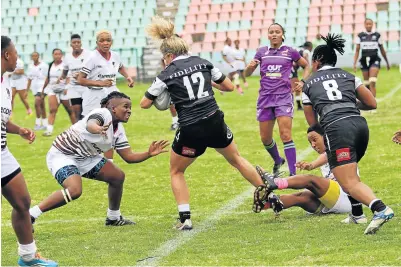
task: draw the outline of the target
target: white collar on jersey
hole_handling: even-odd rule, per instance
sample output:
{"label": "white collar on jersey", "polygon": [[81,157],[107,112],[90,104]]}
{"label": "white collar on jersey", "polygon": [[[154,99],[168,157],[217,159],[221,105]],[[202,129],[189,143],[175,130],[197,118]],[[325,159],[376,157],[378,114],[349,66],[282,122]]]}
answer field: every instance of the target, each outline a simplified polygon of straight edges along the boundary
{"label": "white collar on jersey", "polygon": [[330,69],[336,68],[337,67],[329,66],[330,65],[326,65],[322,67],[317,71],[320,71]]}
{"label": "white collar on jersey", "polygon": [[177,57],[172,60],[172,62],[178,60],[185,59],[191,57],[188,55],[181,55]]}
{"label": "white collar on jersey", "polygon": [[278,51],[279,50],[284,46],[286,46],[286,44],[284,43],[282,43],[279,48],[276,49],[272,47],[267,46],[268,50],[273,49]]}

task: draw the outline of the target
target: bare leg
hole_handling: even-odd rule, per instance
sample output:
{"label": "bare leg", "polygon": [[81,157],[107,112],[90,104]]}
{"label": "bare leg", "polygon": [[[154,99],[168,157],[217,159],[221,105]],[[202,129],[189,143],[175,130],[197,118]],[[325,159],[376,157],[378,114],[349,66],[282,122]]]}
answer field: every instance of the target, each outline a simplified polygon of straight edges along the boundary
{"label": "bare leg", "polygon": [[19,90],[17,91],[19,95],[21,100],[23,103],[25,107],[28,112],[30,111],[30,107],[27,99],[28,93],[26,89],[22,90]]}
{"label": "bare leg", "polygon": [[[374,78],[378,78],[379,68],[375,67],[371,67],[369,70],[369,79]],[[369,80],[369,88],[375,98],[376,96],[376,81],[373,81]]]}
{"label": "bare leg", "polygon": [[55,120],[59,105],[57,98],[55,95],[49,95],[48,97],[49,111],[48,124],[52,126],[54,125]]}
{"label": "bare leg", "polygon": [[69,100],[61,100],[62,105],[63,103],[64,108],[68,114],[70,118],[71,123],[74,124],[78,121],[75,116],[75,114],[76,113],[72,112],[72,108],[70,104]]}
{"label": "bare leg", "polygon": [[319,207],[320,207],[321,203],[317,197],[310,191],[303,191],[298,193],[282,195],[281,194],[280,199],[283,203],[284,209],[287,209],[291,207],[296,206],[300,207],[306,211],[312,213],[316,212]]}

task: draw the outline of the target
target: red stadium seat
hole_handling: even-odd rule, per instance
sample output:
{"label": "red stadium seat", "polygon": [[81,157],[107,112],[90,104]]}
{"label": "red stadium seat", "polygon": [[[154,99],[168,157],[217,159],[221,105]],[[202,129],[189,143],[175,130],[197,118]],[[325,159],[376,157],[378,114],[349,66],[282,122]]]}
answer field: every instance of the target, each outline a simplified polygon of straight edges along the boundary
{"label": "red stadium seat", "polygon": [[343,19],[343,23],[346,24],[353,24],[354,22],[354,16],[352,15],[344,15]]}
{"label": "red stadium seat", "polygon": [[233,41],[237,39],[238,39],[238,32],[236,31],[228,31],[227,33],[227,37],[233,40]]}
{"label": "red stadium seat", "polygon": [[244,10],[244,7],[242,2],[235,2],[233,5],[232,10],[235,11],[240,11]]}
{"label": "red stadium seat", "polygon": [[343,13],[341,6],[333,6],[332,10],[332,14],[335,15],[342,15]]}
{"label": "red stadium seat", "polygon": [[249,33],[249,31],[247,30],[243,30],[239,31],[239,34],[238,39],[243,40],[248,39],[250,38]]}
{"label": "red stadium seat", "polygon": [[222,6],[222,10],[220,11],[225,12],[231,12],[232,10],[232,3],[224,3]]}
{"label": "red stadium seat", "polygon": [[213,51],[213,47],[212,43],[204,43],[202,46],[202,52],[211,52]]}
{"label": "red stadium seat", "polygon": [[258,29],[252,29],[250,33],[250,38],[253,39],[260,38],[261,36],[261,31]]}
{"label": "red stadium seat", "polygon": [[255,3],[255,6],[254,10],[263,10],[266,8],[266,4],[265,1],[258,1]]}
{"label": "red stadium seat", "polygon": [[191,5],[188,12],[188,15],[192,14],[195,15],[199,13],[199,6],[197,5]]}
{"label": "red stadium seat", "polygon": [[388,32],[381,32],[380,35],[381,33],[381,37],[382,41],[389,41],[389,37],[387,33]]}
{"label": "red stadium seat", "polygon": [[321,6],[322,5],[322,1],[320,0],[312,0],[310,4],[311,7]]}
{"label": "red stadium seat", "polygon": [[355,21],[353,22],[358,23],[364,23],[365,19],[365,13],[361,14],[356,14],[355,19]]}
{"label": "red stadium seat", "polygon": [[274,0],[269,0],[268,2],[267,0],[266,9],[264,10],[269,9],[276,9],[277,5],[276,1]]}
{"label": "red stadium seat", "polygon": [[315,7],[311,7],[309,10],[309,17],[318,17],[320,15],[319,8]]}
{"label": "red stadium seat", "polygon": [[209,14],[208,18],[209,22],[217,22],[219,21],[218,14],[216,13],[211,13],[213,14]]}
{"label": "red stadium seat", "polygon": [[248,48],[251,49],[255,49],[259,48],[260,44],[260,40],[258,38],[256,39],[251,39],[249,40],[249,44]]}
{"label": "red stadium seat", "polygon": [[354,32],[359,33],[363,31],[365,31],[365,29],[364,24],[355,24],[355,27]]}
{"label": "red stadium seat", "polygon": [[273,19],[265,19],[263,20],[262,29],[268,29],[269,26],[273,23]]}
{"label": "red stadium seat", "polygon": [[199,23],[205,23],[209,22],[209,21],[206,14],[200,14],[196,17],[196,21]]}
{"label": "red stadium seat", "polygon": [[344,4],[344,0],[334,0],[333,3],[333,7],[336,6],[343,5]]}
{"label": "red stadium seat", "polygon": [[352,34],[353,32],[353,24],[344,24],[342,28],[344,33],[347,34]]}
{"label": "red stadium seat", "polygon": [[323,16],[330,16],[332,14],[331,11],[331,7],[329,6],[324,6],[326,7],[322,7],[320,10],[320,15]]}
{"label": "red stadium seat", "polygon": [[221,52],[223,49],[225,44],[223,43],[225,42],[216,42],[214,47],[214,51],[216,51]]}
{"label": "red stadium seat", "polygon": [[321,4],[322,7],[329,7],[333,5],[332,1],[330,0],[323,0]]}
{"label": "red stadium seat", "polygon": [[342,15],[333,15],[332,17],[332,21],[337,24],[342,24]]}
{"label": "red stadium seat", "polygon": [[193,43],[191,47],[191,52],[194,53],[200,53],[202,50],[201,43],[196,42],[198,43]]}
{"label": "red stadium seat", "polygon": [[254,2],[245,2],[244,7],[243,5],[243,10],[246,11],[253,11],[254,9]]}
{"label": "red stadium seat", "polygon": [[399,31],[390,31],[388,36],[388,40],[391,41],[399,41],[400,39],[400,35]]}
{"label": "red stadium seat", "polygon": [[274,9],[265,9],[264,15],[264,19],[268,19],[273,20],[275,17],[275,13]]}
{"label": "red stadium seat", "polygon": [[318,33],[318,28],[315,26],[310,27],[312,26],[308,27],[308,36],[315,36],[312,38],[315,38]]}
{"label": "red stadium seat", "polygon": [[216,32],[216,42],[224,42],[226,39],[226,32]]}
{"label": "red stadium seat", "polygon": [[365,14],[366,10],[365,9],[365,4],[357,4],[356,6],[355,4],[355,8],[354,11],[355,9],[355,14]]}
{"label": "red stadium seat", "polygon": [[200,14],[206,14],[210,13],[210,6],[207,4],[204,4],[200,5],[199,15]]}
{"label": "red stadium seat", "polygon": [[234,11],[230,13],[230,20],[238,21],[241,20],[241,13],[238,11]]}
{"label": "red stadium seat", "polygon": [[221,5],[217,4],[212,4],[211,7],[210,12],[213,13],[220,13],[221,11]]}
{"label": "red stadium seat", "polygon": [[195,28],[195,32],[198,33],[202,33],[206,32],[206,24],[204,23],[197,23]]}
{"label": "red stadium seat", "polygon": [[248,47],[248,40],[240,40],[240,45],[238,46],[243,47]]}
{"label": "red stadium seat", "polygon": [[195,33],[195,25],[193,24],[185,24],[185,28],[184,29],[187,34],[190,34]]}
{"label": "red stadium seat", "polygon": [[330,32],[330,27],[328,26],[320,26],[319,29],[319,33],[325,36]]}
{"label": "red stadium seat", "polygon": [[229,16],[230,14],[223,9],[221,13],[219,15],[219,20],[222,21],[228,21],[230,20],[230,16]]}
{"label": "red stadium seat", "polygon": [[354,9],[354,5],[348,5],[348,1],[347,0],[347,5],[344,5],[343,15],[344,14],[349,15],[353,15],[355,13]]}
{"label": "red stadium seat", "polygon": [[250,11],[243,11],[241,16],[241,20],[250,20],[248,19],[252,18],[252,12]]}
{"label": "red stadium seat", "polygon": [[[323,26],[327,26],[331,24],[332,22],[332,21],[330,16],[322,16],[321,18],[320,25]],[[338,23],[336,22],[335,22],[336,24]]]}
{"label": "red stadium seat", "polygon": [[252,23],[252,29],[262,29],[263,27],[262,20],[258,19],[259,20],[253,20]]}
{"label": "red stadium seat", "polygon": [[204,42],[214,42],[215,40],[215,34],[211,32],[206,32],[204,38]]}
{"label": "red stadium seat", "polygon": [[197,23],[197,19],[195,14],[190,14],[192,15],[187,15],[186,20],[186,24],[195,24]]}
{"label": "red stadium seat", "polygon": [[368,3],[366,6],[366,12],[377,12],[377,9],[376,4],[372,3]]}
{"label": "red stadium seat", "polygon": [[[253,13],[252,19],[263,19],[264,17],[263,11],[261,10],[255,10]],[[249,17],[248,19],[250,19]]]}
{"label": "red stadium seat", "polygon": [[186,34],[181,37],[190,45],[193,43],[192,36],[191,34]]}
{"label": "red stadium seat", "polygon": [[319,25],[319,17],[310,17],[309,20],[309,26],[315,26]]}

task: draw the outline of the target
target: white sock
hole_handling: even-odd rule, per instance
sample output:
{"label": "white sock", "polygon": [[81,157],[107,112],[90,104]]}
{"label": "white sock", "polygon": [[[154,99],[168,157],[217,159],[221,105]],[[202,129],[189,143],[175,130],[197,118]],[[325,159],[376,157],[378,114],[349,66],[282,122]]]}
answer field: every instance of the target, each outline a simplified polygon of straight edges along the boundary
{"label": "white sock", "polygon": [[48,132],[52,133],[54,128],[54,126],[49,124],[47,126],[47,132]]}
{"label": "white sock", "polygon": [[23,245],[24,244],[18,244],[18,255],[26,262],[32,261],[35,257],[35,256],[37,249],[35,242],[34,240],[32,243]]}
{"label": "white sock", "polygon": [[301,101],[302,100],[301,96],[295,96],[295,100],[297,101]]}
{"label": "white sock", "polygon": [[35,123],[35,125],[41,125],[41,118],[36,118]]}
{"label": "white sock", "polygon": [[121,214],[120,210],[112,210],[108,209],[107,212],[107,217],[111,220],[115,220],[120,219]]}
{"label": "white sock", "polygon": [[379,199],[375,199],[371,201],[369,205],[370,210],[372,206],[376,201],[379,201]]}
{"label": "white sock", "polygon": [[178,116],[174,116],[173,118],[172,116],[172,122],[173,124],[178,123]]}
{"label": "white sock", "polygon": [[108,161],[113,162],[113,159],[108,159]]}
{"label": "white sock", "polygon": [[42,118],[42,124],[43,126],[47,126],[48,125],[48,121],[47,118]]}
{"label": "white sock", "polygon": [[36,206],[35,206],[31,208],[30,208],[29,212],[31,216],[32,216],[36,219],[43,213],[38,206],[37,204]]}
{"label": "white sock", "polygon": [[190,205],[188,204],[182,204],[178,205],[178,211],[181,212],[186,212],[190,211]]}

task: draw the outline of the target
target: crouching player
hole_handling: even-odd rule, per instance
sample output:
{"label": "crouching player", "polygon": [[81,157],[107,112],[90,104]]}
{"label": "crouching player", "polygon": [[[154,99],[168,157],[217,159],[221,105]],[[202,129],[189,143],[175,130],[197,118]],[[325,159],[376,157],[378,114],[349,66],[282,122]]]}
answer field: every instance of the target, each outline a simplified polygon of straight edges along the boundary
{"label": "crouching player", "polygon": [[[263,209],[273,208],[277,212],[283,209],[287,209],[294,206],[300,207],[310,213],[318,214],[319,213],[325,214],[332,213],[350,213],[348,217],[341,222],[346,223],[350,223],[363,224],[367,223],[367,219],[363,212],[361,204],[357,202],[351,203],[352,202],[336,181],[334,176],[331,172],[328,163],[323,137],[323,130],[318,123],[308,128],[307,134],[309,142],[314,150],[320,154],[318,158],[311,163],[303,162],[298,162],[297,167],[302,170],[312,170],[320,167],[324,178],[311,175],[298,175],[291,178],[274,180],[268,174],[259,168],[257,169],[266,183],[273,183],[273,187],[280,189],[288,188],[297,189],[309,189],[297,193],[278,196],[271,195],[272,200],[265,203]],[[254,196],[261,199],[261,188]],[[258,205],[258,200],[256,198],[255,205]]]}
{"label": "crouching player", "polygon": [[113,147],[126,163],[136,163],[141,162],[166,151],[169,142],[165,141],[152,142],[147,152],[133,152],[130,147],[122,125],[129,120],[131,113],[131,102],[128,96],[119,92],[113,92],[101,101],[102,108],[97,108],[93,110],[86,116],[57,137],[47,155],[47,165],[50,171],[64,189],[55,192],[39,204],[30,209],[31,218],[33,222],[43,213],[62,206],[80,197],[82,193],[82,177],[102,181],[108,183],[109,207],[107,211],[106,226],[116,226],[131,225],[136,223],[121,217],[120,204],[122,196],[125,175],[123,171],[111,162],[100,155]]}

